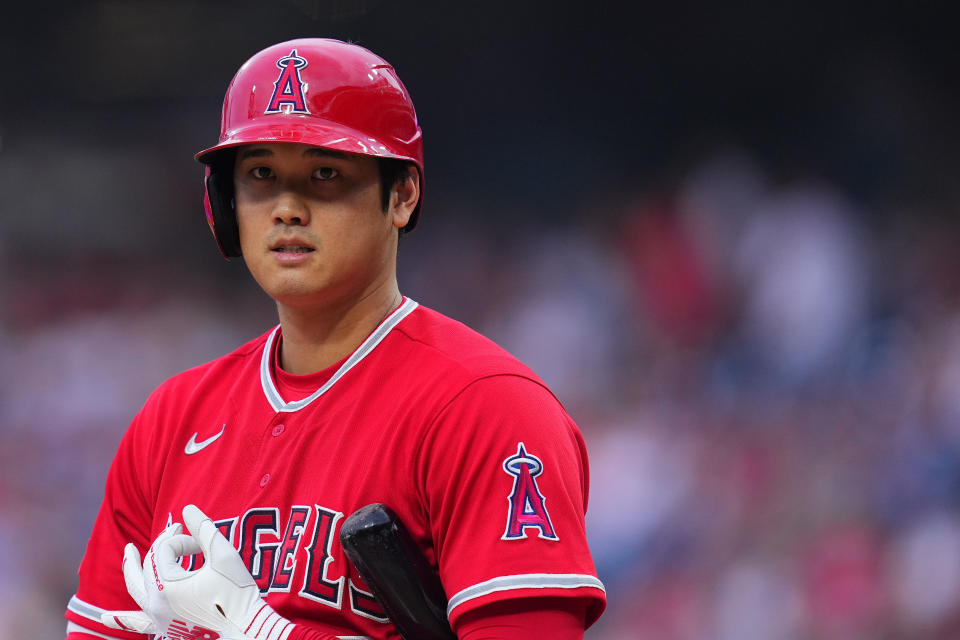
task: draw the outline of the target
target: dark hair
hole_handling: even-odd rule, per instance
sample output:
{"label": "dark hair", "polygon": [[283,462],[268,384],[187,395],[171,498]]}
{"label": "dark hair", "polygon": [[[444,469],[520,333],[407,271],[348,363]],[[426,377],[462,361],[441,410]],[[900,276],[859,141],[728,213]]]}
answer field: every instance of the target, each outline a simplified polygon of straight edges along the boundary
{"label": "dark hair", "polygon": [[410,174],[410,163],[405,160],[381,157],[377,159],[381,182],[381,198],[382,208],[385,213],[388,209],[390,204],[390,197],[393,186],[407,178]]}

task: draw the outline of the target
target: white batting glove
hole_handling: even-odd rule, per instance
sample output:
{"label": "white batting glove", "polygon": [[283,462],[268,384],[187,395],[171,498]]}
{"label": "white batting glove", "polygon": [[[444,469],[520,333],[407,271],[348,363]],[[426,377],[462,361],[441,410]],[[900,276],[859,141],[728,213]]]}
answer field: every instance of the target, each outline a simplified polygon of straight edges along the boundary
{"label": "white batting glove", "polygon": [[[133,544],[127,544],[124,550],[123,565],[123,573],[127,591],[142,610],[134,611],[116,611],[106,612],[101,615],[101,622],[112,628],[166,637],[170,637],[172,633],[185,631],[190,628],[185,621],[179,619],[167,602],[155,570],[156,564],[156,548],[173,537],[181,534],[182,527],[179,523],[170,526],[160,534],[151,546],[142,564],[139,553]],[[195,637],[204,637],[203,630],[196,630],[202,632]],[[211,632],[207,637],[211,638],[215,637]]]}
{"label": "white batting glove", "polygon": [[[286,640],[293,628],[293,624],[275,612],[260,596],[260,591],[236,549],[222,536],[212,521],[195,506],[189,505],[183,509],[183,519],[193,536],[183,535],[174,525],[162,533],[150,548],[142,570],[127,558],[129,547],[125,551],[124,574],[128,590],[144,612],[109,612],[102,615],[103,623],[114,628],[123,628],[113,624],[111,620],[127,625],[128,629],[146,633],[162,633],[170,637],[219,638],[226,640]],[[202,552],[205,559],[204,566],[197,570],[188,572],[180,566],[180,558]],[[149,630],[137,613],[143,613],[156,630]],[[142,597],[141,584],[146,592],[146,597]]]}

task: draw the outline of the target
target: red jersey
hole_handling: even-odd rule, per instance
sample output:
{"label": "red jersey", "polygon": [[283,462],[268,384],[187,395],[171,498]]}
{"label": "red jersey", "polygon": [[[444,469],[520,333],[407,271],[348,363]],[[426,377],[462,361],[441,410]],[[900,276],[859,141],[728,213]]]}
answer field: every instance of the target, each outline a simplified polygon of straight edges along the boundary
{"label": "red jersey", "polygon": [[372,502],[386,503],[398,514],[439,573],[448,597],[451,625],[464,613],[487,603],[528,596],[569,598],[587,602],[587,624],[598,618],[606,603],[586,542],[584,522],[588,491],[588,461],[580,430],[537,376],[498,346],[465,326],[407,299],[344,361],[319,374],[292,377],[274,365],[281,335],[278,327],[232,353],[170,379],[151,395],[123,438],[108,475],[105,494],[79,573],[79,587],[66,612],[70,632],[90,631],[112,637],[141,638],[100,625],[100,611],[137,608],[125,590],[121,567],[123,545],[131,541],[143,552],[171,521],[180,521],[182,507],[193,502],[209,515],[239,550],[268,603],[291,621],[346,638],[399,638],[339,547],[338,534],[343,517]]}

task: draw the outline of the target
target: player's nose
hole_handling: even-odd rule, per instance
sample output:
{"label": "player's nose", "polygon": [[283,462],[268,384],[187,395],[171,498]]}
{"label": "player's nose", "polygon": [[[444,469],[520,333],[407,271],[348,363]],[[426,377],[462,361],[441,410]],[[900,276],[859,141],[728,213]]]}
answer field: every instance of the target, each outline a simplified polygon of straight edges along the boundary
{"label": "player's nose", "polygon": [[294,192],[288,191],[280,195],[275,201],[273,211],[273,218],[275,223],[278,224],[301,226],[309,224],[310,220],[310,212],[308,204]]}

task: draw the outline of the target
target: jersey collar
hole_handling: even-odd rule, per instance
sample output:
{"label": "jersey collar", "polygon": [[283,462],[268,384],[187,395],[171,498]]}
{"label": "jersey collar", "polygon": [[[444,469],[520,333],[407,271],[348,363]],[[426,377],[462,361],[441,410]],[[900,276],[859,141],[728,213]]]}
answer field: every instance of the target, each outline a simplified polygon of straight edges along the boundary
{"label": "jersey collar", "polygon": [[387,336],[392,329],[418,306],[417,302],[406,297],[403,303],[382,322],[350,356],[324,385],[306,398],[290,402],[284,400],[276,387],[270,368],[270,358],[275,341],[280,329],[279,325],[272,330],[263,348],[260,367],[260,375],[262,387],[267,400],[275,412],[292,412],[297,411],[308,405],[328,391],[338,380],[363,359]]}

